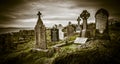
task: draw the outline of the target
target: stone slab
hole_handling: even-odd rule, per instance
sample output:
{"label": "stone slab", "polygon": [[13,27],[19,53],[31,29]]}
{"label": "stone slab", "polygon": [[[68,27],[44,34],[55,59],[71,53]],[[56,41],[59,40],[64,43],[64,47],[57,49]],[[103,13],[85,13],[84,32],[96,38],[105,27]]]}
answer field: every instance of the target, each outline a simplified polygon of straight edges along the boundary
{"label": "stone slab", "polygon": [[43,50],[45,49],[33,48],[34,51],[39,51],[44,52],[48,52],[48,49]]}
{"label": "stone slab", "polygon": [[65,45],[67,43],[60,43],[62,44],[57,44],[51,47],[55,47],[53,48],[58,47]]}
{"label": "stone slab", "polygon": [[88,38],[81,37],[77,37],[74,42],[74,43],[79,44],[85,44],[87,42]]}

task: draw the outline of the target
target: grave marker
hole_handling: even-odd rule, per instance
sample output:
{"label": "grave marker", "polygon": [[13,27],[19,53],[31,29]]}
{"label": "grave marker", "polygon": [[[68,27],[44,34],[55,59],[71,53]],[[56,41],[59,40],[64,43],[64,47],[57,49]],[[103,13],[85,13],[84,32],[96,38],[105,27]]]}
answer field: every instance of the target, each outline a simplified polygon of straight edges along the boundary
{"label": "grave marker", "polygon": [[46,30],[45,26],[42,21],[41,17],[41,13],[39,11],[37,15],[38,15],[38,20],[36,25],[35,26],[35,38],[36,36],[35,40],[36,38],[36,43],[35,47],[39,49],[47,49],[46,35]]}
{"label": "grave marker", "polygon": [[87,33],[88,29],[87,31],[87,20],[90,16],[90,14],[87,10],[83,10],[83,11],[80,15],[80,16],[83,20],[83,28],[82,33],[82,37],[87,37],[88,36]]}
{"label": "grave marker", "polygon": [[60,23],[58,27],[59,31],[59,39],[62,40],[64,39],[64,32],[62,31],[63,27]]}
{"label": "grave marker", "polygon": [[51,41],[54,42],[59,41],[59,30],[55,27],[54,26],[51,30]]}
{"label": "grave marker", "polygon": [[96,30],[95,37],[101,39],[110,39],[108,32],[108,19],[109,15],[108,11],[107,11],[104,9],[100,9],[96,12],[95,16],[96,28]]}
{"label": "grave marker", "polygon": [[85,44],[87,42],[88,38],[81,37],[77,37],[75,41],[74,42],[74,43],[79,44]]}

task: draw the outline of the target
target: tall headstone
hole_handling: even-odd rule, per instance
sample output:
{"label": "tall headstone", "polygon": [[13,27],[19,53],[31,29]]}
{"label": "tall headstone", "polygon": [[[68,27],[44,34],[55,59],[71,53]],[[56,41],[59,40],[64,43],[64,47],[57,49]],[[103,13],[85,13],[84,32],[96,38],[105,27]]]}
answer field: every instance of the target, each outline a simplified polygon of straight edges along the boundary
{"label": "tall headstone", "polygon": [[64,32],[62,31],[63,27],[60,23],[58,26],[59,32],[59,39],[62,40],[64,39]]}
{"label": "tall headstone", "polygon": [[38,19],[37,23],[35,27],[35,35],[36,39],[35,37],[36,41],[36,46],[35,47],[39,49],[47,49],[46,35],[46,30],[45,26],[42,21],[41,17],[41,13],[39,11],[38,13],[37,16],[38,14]]}
{"label": "tall headstone", "polygon": [[76,32],[80,34],[78,35],[81,36],[82,29],[80,25],[80,21],[81,21],[80,17],[77,18],[78,24],[76,28]]}
{"label": "tall headstone", "polygon": [[71,23],[70,21],[67,27],[67,37],[69,37],[73,35],[74,33],[74,28]]}
{"label": "tall headstone", "polygon": [[95,15],[96,29],[95,37],[99,39],[110,39],[108,32],[108,20],[109,14],[107,10],[103,9],[99,9],[96,13]]}
{"label": "tall headstone", "polygon": [[82,35],[80,36],[85,37],[89,36],[86,34],[88,34],[87,25],[87,20],[90,16],[90,14],[87,10],[83,10],[83,11],[80,15],[80,16],[83,20],[83,26]]}
{"label": "tall headstone", "polygon": [[59,41],[59,30],[55,27],[54,26],[51,30],[51,41],[54,42]]}

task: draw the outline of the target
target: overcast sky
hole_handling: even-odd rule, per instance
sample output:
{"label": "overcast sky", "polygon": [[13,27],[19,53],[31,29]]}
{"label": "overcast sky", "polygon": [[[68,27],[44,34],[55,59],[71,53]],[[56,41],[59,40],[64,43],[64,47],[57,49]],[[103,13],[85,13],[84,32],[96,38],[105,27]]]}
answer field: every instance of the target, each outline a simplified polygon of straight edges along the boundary
{"label": "overcast sky", "polygon": [[[47,27],[52,26],[55,24],[58,24],[67,25],[70,20],[74,24],[78,22],[76,20],[77,18],[83,10],[88,10],[88,11],[90,14],[91,15],[88,20],[88,23],[93,22],[95,22],[94,16],[97,10],[101,8],[103,8],[109,11],[110,15],[109,19],[110,18],[120,18],[120,5],[119,0],[0,0],[0,27],[34,27],[37,21],[37,14],[39,10],[42,14],[42,19],[44,23]],[[81,21],[82,23],[82,20]]]}

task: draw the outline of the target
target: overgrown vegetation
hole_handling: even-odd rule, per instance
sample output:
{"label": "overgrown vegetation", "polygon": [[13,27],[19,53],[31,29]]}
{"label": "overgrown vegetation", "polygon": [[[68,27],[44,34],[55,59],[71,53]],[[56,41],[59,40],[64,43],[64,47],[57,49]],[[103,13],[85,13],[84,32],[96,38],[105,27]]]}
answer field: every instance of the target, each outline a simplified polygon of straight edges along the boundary
{"label": "overgrown vegetation", "polygon": [[69,39],[68,43],[70,44],[67,44],[58,48],[58,51],[56,51],[54,50],[56,49],[49,47],[54,45],[56,44],[60,44],[64,42],[67,42],[65,41],[61,41],[52,43],[49,39],[50,39],[50,37],[46,39],[51,43],[48,44],[49,48],[49,51],[47,52],[34,51],[33,49],[35,44],[33,43],[35,42],[33,38],[25,43],[18,44],[14,50],[10,50],[13,52],[9,53],[2,53],[0,57],[0,64],[120,64],[120,29],[118,27],[114,26],[110,26],[109,29],[109,34],[111,38],[111,40],[110,41],[106,40],[91,40],[89,41],[85,44],[80,46],[80,45],[69,43],[71,42],[75,41],[73,40],[78,36],[76,35],[74,36],[69,38],[68,41]]}
{"label": "overgrown vegetation", "polygon": [[111,39],[110,41],[108,40],[93,40],[88,42],[84,45],[82,45],[80,49],[72,53],[60,56],[56,58],[53,62],[53,64],[120,64],[120,45],[119,47],[120,43],[120,31],[119,27],[118,27],[114,25],[113,25],[109,27],[109,34]]}

